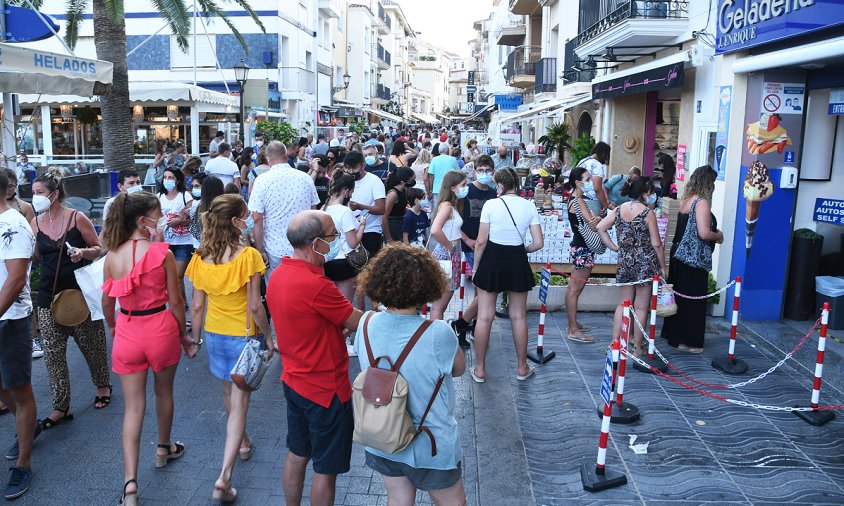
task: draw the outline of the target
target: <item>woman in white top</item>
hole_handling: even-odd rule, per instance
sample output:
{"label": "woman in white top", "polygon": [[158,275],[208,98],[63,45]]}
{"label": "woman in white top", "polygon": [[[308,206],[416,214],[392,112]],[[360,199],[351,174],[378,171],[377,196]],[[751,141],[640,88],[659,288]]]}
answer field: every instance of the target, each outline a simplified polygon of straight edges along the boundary
{"label": "woman in white top", "polygon": [[424,180],[432,159],[431,151],[424,149],[420,150],[416,159],[411,166],[411,168],[414,172],[416,177],[416,183],[415,187],[425,190],[424,184]]}
{"label": "woman in white top", "polygon": [[454,292],[460,287],[461,264],[461,242],[463,221],[461,216],[463,200],[468,193],[467,179],[464,173],[452,170],[444,175],[442,185],[439,192],[439,199],[432,215],[431,237],[438,242],[432,254],[439,260],[451,261],[451,275],[447,276],[448,280],[447,290],[439,300],[432,302],[432,319],[443,319],[445,310]]}
{"label": "woman in white top", "polygon": [[[526,303],[528,293],[535,284],[533,273],[529,264],[527,254],[544,248],[543,235],[534,202],[519,197],[519,179],[513,168],[504,168],[495,172],[494,179],[500,197],[486,202],[481,212],[479,230],[474,250],[476,268],[473,280],[478,296],[478,317],[474,332],[475,344],[475,366],[470,371],[474,381],[482,383],[486,380],[485,360],[498,292],[507,292],[509,313],[517,359],[517,379],[521,381],[533,376],[534,370],[526,363],[527,343]],[[529,232],[531,240],[531,245],[525,246],[525,239]]]}
{"label": "woman in white top", "polygon": [[327,258],[324,267],[325,275],[334,282],[338,289],[349,301],[353,301],[357,282],[357,270],[346,260],[346,254],[358,246],[362,239],[365,227],[365,220],[357,220],[348,205],[355,188],[355,178],[350,174],[346,174],[342,168],[338,168],[333,172],[329,187],[329,198],[326,203],[324,210],[331,216],[336,228],[341,235],[342,243],[339,253],[333,259]]}
{"label": "woman in white top", "polygon": [[182,296],[185,301],[184,274],[194,250],[193,239],[189,229],[190,221],[189,210],[193,202],[193,195],[185,188],[184,173],[173,165],[164,169],[162,180],[158,196],[161,204],[162,214],[167,220],[163,238],[168,244],[175,257]]}

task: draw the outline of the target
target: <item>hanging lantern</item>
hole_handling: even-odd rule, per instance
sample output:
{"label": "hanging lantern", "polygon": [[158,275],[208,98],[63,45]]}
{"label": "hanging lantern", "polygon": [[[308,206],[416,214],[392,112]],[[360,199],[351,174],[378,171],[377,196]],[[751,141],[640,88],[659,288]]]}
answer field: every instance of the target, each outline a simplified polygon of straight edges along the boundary
{"label": "hanging lantern", "polygon": [[144,118],[144,111],[143,106],[139,105],[135,105],[132,110],[133,112],[133,120],[136,122],[141,122]]}
{"label": "hanging lantern", "polygon": [[73,110],[72,106],[68,104],[65,104],[60,106],[61,115],[63,120],[67,120],[71,119]]}
{"label": "hanging lantern", "polygon": [[178,115],[178,107],[175,105],[168,105],[167,108],[167,116],[168,120],[173,120],[177,119]]}

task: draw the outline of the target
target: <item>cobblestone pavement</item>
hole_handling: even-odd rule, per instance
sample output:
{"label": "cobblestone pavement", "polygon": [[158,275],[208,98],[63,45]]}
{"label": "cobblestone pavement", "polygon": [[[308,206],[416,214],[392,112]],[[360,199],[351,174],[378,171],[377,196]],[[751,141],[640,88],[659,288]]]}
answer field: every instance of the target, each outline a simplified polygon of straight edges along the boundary
{"label": "cobblestone pavement", "polygon": [[[608,467],[626,473],[628,485],[595,494],[584,492],[579,478],[582,461],[594,466],[600,424],[595,408],[612,315],[597,313],[583,315],[583,322],[593,326],[598,343],[589,345],[564,341],[565,314],[550,313],[546,325],[546,349],[556,351],[558,357],[537,369],[537,376],[523,383],[515,380],[515,358],[508,320],[496,320],[491,338],[486,384],[473,384],[468,374],[456,380],[457,413],[464,450],[464,480],[470,505],[635,504],[844,504],[844,435],[841,417],[822,427],[812,427],[788,412],[765,412],[726,404],[680,387],[661,378],[634,371],[628,373],[626,399],[640,408],[642,419],[633,425],[611,425]],[[117,387],[111,406],[99,412],[92,407],[94,388],[80,352],[71,344],[69,354],[75,419],[44,433],[37,441],[32,461],[35,473],[32,489],[17,504],[114,505],[118,501],[123,478],[120,439],[123,399]],[[185,457],[158,471],[153,466],[156,432],[154,400],[150,383],[139,476],[141,504],[196,505],[212,504],[210,497],[219,469],[226,430],[220,383],[209,374],[204,351],[196,360],[181,362],[176,382],[177,409],[172,436],[188,445]],[[285,403],[278,378],[281,364],[276,361],[261,389],[253,395],[247,428],[258,446],[252,460],[236,464],[234,482],[240,493],[239,505],[282,505],[281,473],[285,454]],[[724,395],[741,400],[787,406],[808,402],[812,363],[788,364],[763,381]],[[725,377],[708,366],[712,357],[726,349],[727,326],[722,320],[710,319],[704,356],[681,354],[658,339],[656,344],[678,367],[702,381],[717,383],[740,381],[749,376]],[[792,347],[802,336],[785,324],[750,325],[778,335],[776,347],[746,327],[741,328],[737,354],[749,362],[752,373],[762,372],[782,356],[778,346]],[[355,447],[351,472],[338,478],[337,503],[348,505],[387,505],[382,480],[363,465],[363,450]],[[49,387],[42,359],[34,363],[34,384],[40,417],[48,414]],[[649,443],[648,454],[636,455],[627,447],[630,433]],[[833,385],[825,385],[822,395],[823,404],[840,404],[844,397]],[[0,432],[10,444],[14,435],[11,416],[0,417]],[[538,324],[538,313],[528,315],[532,337]],[[418,503],[428,503],[427,495],[419,494]],[[816,347],[816,338],[805,346]]]}

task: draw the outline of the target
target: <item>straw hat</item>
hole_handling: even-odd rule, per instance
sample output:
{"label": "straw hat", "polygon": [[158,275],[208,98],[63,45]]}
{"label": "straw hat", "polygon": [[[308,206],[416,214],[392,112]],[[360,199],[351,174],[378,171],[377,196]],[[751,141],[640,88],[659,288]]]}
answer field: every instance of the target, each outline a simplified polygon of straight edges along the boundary
{"label": "straw hat", "polygon": [[623,149],[628,153],[632,153],[637,151],[639,143],[638,139],[634,136],[627,136],[624,140]]}

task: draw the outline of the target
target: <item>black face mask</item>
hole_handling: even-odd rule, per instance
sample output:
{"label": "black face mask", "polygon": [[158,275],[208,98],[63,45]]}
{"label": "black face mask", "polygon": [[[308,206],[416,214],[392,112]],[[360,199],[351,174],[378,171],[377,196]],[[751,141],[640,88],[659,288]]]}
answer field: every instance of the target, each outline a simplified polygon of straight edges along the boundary
{"label": "black face mask", "polygon": [[365,173],[365,170],[361,169],[356,173],[354,175],[356,180],[360,180],[364,177]]}
{"label": "black face mask", "polygon": [[406,181],[405,186],[407,188],[411,188],[415,186],[416,184],[416,180]]}
{"label": "black face mask", "polygon": [[347,206],[349,203],[351,199],[351,196],[347,196],[349,197],[344,198],[342,204],[342,205]]}

